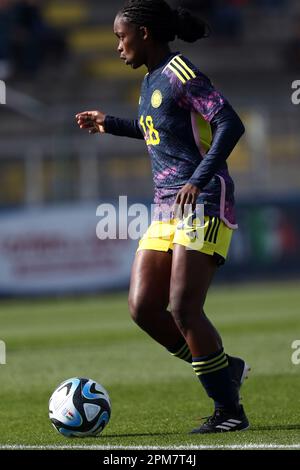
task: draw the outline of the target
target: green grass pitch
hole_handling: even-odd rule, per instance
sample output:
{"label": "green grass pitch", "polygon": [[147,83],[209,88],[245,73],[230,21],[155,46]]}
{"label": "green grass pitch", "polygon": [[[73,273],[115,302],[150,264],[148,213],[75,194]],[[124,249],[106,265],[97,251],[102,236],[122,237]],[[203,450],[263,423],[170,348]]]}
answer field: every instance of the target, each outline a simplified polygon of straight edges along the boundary
{"label": "green grass pitch", "polygon": [[[1,332],[0,339],[5,341],[7,349],[7,365],[0,365],[1,388],[0,413],[0,448],[19,446],[56,446],[60,447],[89,446],[116,448],[141,446],[175,448],[197,446],[201,448],[254,447],[300,447],[300,366],[292,363],[292,342],[300,337],[300,282],[287,283],[271,283],[216,287],[211,290],[206,306],[206,312],[221,332],[227,353],[243,356],[252,366],[251,376],[242,389],[243,402],[252,427],[247,432],[200,436],[187,433],[200,422],[199,418],[211,414],[212,404],[206,397],[190,365],[170,356],[167,352],[133,324],[128,313],[126,294],[113,294],[100,296],[43,300],[7,300],[0,303]],[[109,392],[112,402],[112,416],[109,424],[98,438],[68,439],[59,435],[52,427],[48,417],[48,399],[59,382],[74,376],[91,377],[103,385]]]}

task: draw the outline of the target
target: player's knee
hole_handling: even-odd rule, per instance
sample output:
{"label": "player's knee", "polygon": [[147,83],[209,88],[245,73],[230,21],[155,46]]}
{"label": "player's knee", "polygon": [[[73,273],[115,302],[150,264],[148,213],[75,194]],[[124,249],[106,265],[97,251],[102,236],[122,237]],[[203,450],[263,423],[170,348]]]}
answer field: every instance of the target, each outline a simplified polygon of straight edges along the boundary
{"label": "player's knee", "polygon": [[188,331],[192,326],[192,324],[190,316],[189,316],[187,311],[182,309],[178,307],[172,309],[172,315],[177,326],[182,333],[184,333]]}
{"label": "player's knee", "polygon": [[199,304],[195,305],[191,298],[183,295],[176,296],[172,296],[170,300],[171,313],[178,327],[183,334],[194,328],[195,321],[199,320],[199,316],[201,317],[203,310]]}
{"label": "player's knee", "polygon": [[135,323],[139,326],[143,326],[145,319],[147,315],[146,310],[146,304],[144,300],[145,299],[139,299],[131,297],[129,297],[128,301],[129,309],[131,316],[131,317]]}

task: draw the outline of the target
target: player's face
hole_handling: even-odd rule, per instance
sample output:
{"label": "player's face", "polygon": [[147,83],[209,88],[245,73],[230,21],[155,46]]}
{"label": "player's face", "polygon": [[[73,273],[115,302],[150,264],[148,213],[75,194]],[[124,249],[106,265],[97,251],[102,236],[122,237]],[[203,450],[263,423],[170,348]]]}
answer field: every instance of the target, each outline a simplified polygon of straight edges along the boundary
{"label": "player's face", "polygon": [[119,41],[117,49],[120,55],[120,58],[125,61],[126,65],[130,65],[132,68],[136,69],[140,67],[145,64],[146,60],[145,37],[145,33],[144,28],[140,28],[128,22],[118,15],[115,20],[114,27],[114,34],[118,37]]}

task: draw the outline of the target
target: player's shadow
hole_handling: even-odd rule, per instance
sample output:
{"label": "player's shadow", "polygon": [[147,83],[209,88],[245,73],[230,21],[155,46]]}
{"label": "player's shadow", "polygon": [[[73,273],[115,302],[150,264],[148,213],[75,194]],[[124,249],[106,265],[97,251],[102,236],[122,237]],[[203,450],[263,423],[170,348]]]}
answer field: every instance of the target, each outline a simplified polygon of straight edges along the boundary
{"label": "player's shadow", "polygon": [[275,425],[257,426],[252,426],[248,429],[251,431],[266,431],[287,430],[300,430],[300,424],[282,425],[277,424],[279,425],[273,424]]}
{"label": "player's shadow", "polygon": [[147,433],[134,433],[128,434],[130,433],[118,434],[106,434],[101,437],[106,438],[113,438],[132,437],[139,437],[166,436],[171,436],[180,435],[183,433],[173,432],[169,432],[167,433],[163,432],[151,433],[153,432],[149,432]]}
{"label": "player's shadow", "polygon": [[[135,433],[113,434],[109,434],[101,435],[102,439],[107,438],[111,439],[116,438],[146,437],[165,436],[179,436],[183,434],[182,432],[167,432],[169,433],[161,432],[149,432],[147,433]],[[258,431],[271,431],[282,430],[286,431],[291,430],[300,430],[300,424],[286,425],[279,425],[273,424],[275,425],[257,426],[251,426],[248,430],[253,432]],[[95,438],[99,438],[97,435]]]}
{"label": "player's shadow", "polygon": [[[182,435],[182,433],[176,432],[171,432],[165,433],[161,432],[153,433],[150,432],[148,433],[116,434],[106,434],[101,437],[113,439],[112,438],[132,437],[136,437],[167,436],[176,436]],[[275,425],[257,426],[252,426],[248,429],[253,432],[258,431],[274,431],[278,430],[278,431],[282,430],[286,431],[293,430],[300,430],[300,424],[283,425],[277,424],[279,425],[273,424]]]}

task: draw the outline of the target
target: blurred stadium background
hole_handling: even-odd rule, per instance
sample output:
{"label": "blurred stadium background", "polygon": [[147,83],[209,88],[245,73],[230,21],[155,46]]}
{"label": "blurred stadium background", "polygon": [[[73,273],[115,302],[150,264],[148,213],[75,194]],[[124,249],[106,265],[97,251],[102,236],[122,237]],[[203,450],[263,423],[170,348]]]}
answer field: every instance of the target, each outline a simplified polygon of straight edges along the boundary
{"label": "blurred stadium background", "polygon": [[[77,128],[74,117],[77,112],[87,109],[100,109],[107,113],[127,117],[136,116],[141,80],[145,70],[134,72],[119,61],[112,26],[115,13],[123,4],[122,0],[99,1],[93,0],[0,0],[0,77],[7,85],[7,104],[0,107],[0,293],[5,294],[33,293],[90,290],[126,286],[136,241],[109,241],[98,243],[95,236],[96,208],[102,202],[116,202],[120,195],[127,195],[130,201],[152,203],[152,189],[150,165],[144,145],[133,140],[85,135]],[[211,38],[190,46],[184,43],[173,45],[192,59],[224,93],[243,118],[248,132],[230,159],[231,172],[235,180],[240,230],[235,235],[229,263],[219,274],[219,279],[277,278],[298,276],[300,272],[298,201],[300,193],[299,162],[300,137],[299,130],[299,107],[291,103],[291,82],[300,78],[300,10],[298,0],[196,0],[170,1],[174,6],[180,4],[190,8],[210,21],[213,33]]]}
{"label": "blurred stadium background", "polygon": [[[107,445],[171,445],[201,443],[185,433],[194,426],[194,415],[206,415],[210,405],[188,365],[171,358],[129,320],[125,293],[60,298],[57,294],[74,294],[126,288],[137,241],[129,240],[99,241],[96,237],[96,207],[103,202],[117,204],[119,195],[128,195],[129,202],[152,203],[152,185],[149,159],[143,143],[109,136],[89,136],[80,131],[75,122],[75,114],[86,109],[95,109],[125,117],[136,117],[140,85],[144,71],[133,72],[119,60],[112,25],[116,11],[122,6],[122,0],[0,0],[0,80],[5,81],[7,93],[6,105],[0,105],[0,294],[1,344],[7,347],[7,366],[1,366],[0,448],[18,445],[77,445],[55,434],[47,418],[47,400],[58,383],[70,376],[91,376],[108,388],[113,404],[113,417],[100,442]],[[300,188],[300,161],[299,106],[291,104],[292,82],[300,78],[300,10],[298,0],[186,0],[169,2],[188,6],[210,21],[214,33],[211,38],[190,46],[183,43],[173,45],[192,59],[225,94],[244,120],[248,132],[228,162],[236,187],[240,230],[234,236],[229,262],[218,274],[219,283],[209,297],[206,308],[224,337],[228,352],[243,355],[252,366],[254,375],[243,391],[253,432],[201,439],[203,445],[271,445],[299,446],[299,366],[291,361],[292,345],[299,332],[300,224],[299,214]],[[47,294],[46,298],[25,300],[22,296]],[[6,363],[3,349],[0,364]],[[234,289],[240,279],[246,282]],[[83,445],[96,443],[87,439]]]}

